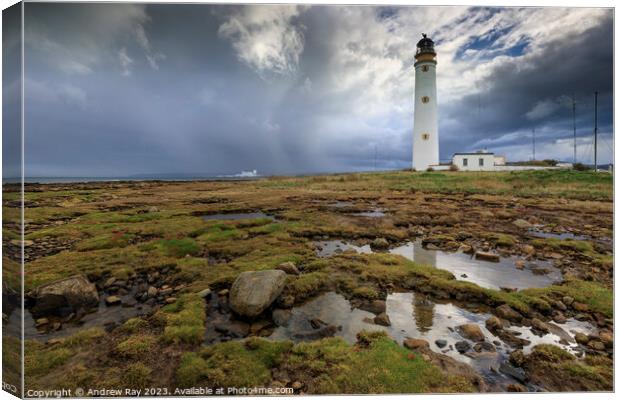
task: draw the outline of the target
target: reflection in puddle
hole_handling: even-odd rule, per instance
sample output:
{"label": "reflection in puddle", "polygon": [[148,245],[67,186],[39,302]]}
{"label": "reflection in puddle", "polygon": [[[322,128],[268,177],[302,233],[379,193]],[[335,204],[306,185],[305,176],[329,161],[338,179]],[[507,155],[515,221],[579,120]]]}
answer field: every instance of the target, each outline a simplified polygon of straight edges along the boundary
{"label": "reflection in puddle", "polygon": [[546,232],[535,229],[530,229],[528,232],[533,236],[541,238],[551,238],[563,240],[565,239],[580,240],[587,240],[591,238],[583,235],[577,235],[573,233],[569,232],[556,233],[550,232]]}
{"label": "reflection in puddle", "polygon": [[337,240],[333,240],[331,241],[320,241],[315,243],[316,252],[319,257],[328,257],[332,255],[341,253],[347,250],[354,250],[359,253],[368,254],[373,252],[369,245],[358,246],[352,244]]}
{"label": "reflection in puddle", "polygon": [[[548,262],[526,263],[522,270],[515,268],[516,259],[502,257],[499,262],[489,262],[476,259],[470,255],[459,252],[452,253],[425,249],[420,242],[410,242],[390,250],[391,254],[397,254],[420,264],[431,265],[452,272],[457,279],[472,282],[482,287],[496,289],[501,287],[518,289],[545,287],[562,280],[561,271]],[[549,272],[545,274],[540,274],[541,268]]]}
{"label": "reflection in puddle", "polygon": [[354,205],[354,203],[353,202],[345,201],[338,201],[328,204],[329,207],[336,208],[344,208],[353,207]]}
{"label": "reflection in puddle", "polygon": [[380,218],[385,216],[386,214],[383,210],[377,209],[370,211],[352,213],[351,215],[355,216],[371,218]]}
{"label": "reflection in puddle", "polygon": [[[457,279],[472,282],[482,287],[494,289],[507,288],[517,289],[545,287],[562,280],[561,271],[548,262],[541,261],[526,263],[522,269],[517,269],[515,265],[517,259],[501,257],[499,262],[490,262],[473,258],[471,255],[459,252],[452,253],[439,250],[433,250],[425,249],[418,240],[417,242],[410,242],[390,250],[390,253],[399,255],[423,265],[429,265],[452,272]],[[349,250],[353,250],[359,253],[369,254],[373,252],[369,245],[360,246],[338,240],[322,241],[315,243],[317,255],[321,257],[329,257]]]}
{"label": "reflection in puddle", "polygon": [[[394,293],[387,296],[386,303],[386,310],[392,325],[388,327],[372,324],[373,313],[350,307],[350,302],[339,294],[330,291],[292,310],[292,314],[287,326],[277,328],[269,338],[280,340],[289,339],[295,341],[303,340],[305,334],[314,330],[311,320],[320,320],[327,326],[341,327],[330,332],[335,336],[339,336],[350,343],[356,343],[356,334],[362,330],[383,330],[401,344],[407,338],[421,338],[427,340],[432,351],[443,353],[457,360],[470,365],[492,383],[508,382],[512,380],[498,372],[500,365],[506,361],[513,348],[491,333],[485,326],[485,321],[491,314],[483,312],[477,313],[469,311],[451,303],[435,303],[423,295],[411,293]],[[596,329],[588,323],[570,319],[564,324],[558,325],[550,323],[552,327],[551,333],[540,336],[533,334],[528,326],[512,326],[506,329],[517,332],[521,338],[532,342],[523,349],[527,354],[534,345],[546,343],[557,345],[575,354],[577,347],[571,341],[575,332],[591,333]],[[495,351],[484,351],[478,352],[472,349],[461,355],[455,348],[455,343],[465,339],[458,332],[457,326],[468,323],[477,324],[485,336],[486,342],[494,344]],[[437,339],[447,343],[441,347],[436,344]],[[568,344],[559,343],[563,338]],[[318,337],[308,337],[313,340]],[[467,341],[473,346],[473,342]]]}
{"label": "reflection in puddle", "polygon": [[275,220],[274,216],[266,214],[262,212],[255,212],[251,213],[238,213],[218,214],[204,215],[202,218],[205,220],[231,220],[252,219],[260,219],[265,218]]}
{"label": "reflection in puddle", "polygon": [[[29,310],[25,310],[24,317],[24,335],[25,339],[35,339],[43,341],[53,338],[59,338],[69,336],[89,328],[98,327],[114,326],[119,325],[129,319],[134,317],[147,315],[152,311],[152,307],[146,304],[139,304],[133,307],[113,306],[108,307],[103,299],[105,297],[101,295],[101,301],[97,310],[83,316],[79,321],[63,323],[60,330],[46,332],[37,330],[34,318]],[[22,324],[18,319],[15,322],[12,314],[8,324]]]}

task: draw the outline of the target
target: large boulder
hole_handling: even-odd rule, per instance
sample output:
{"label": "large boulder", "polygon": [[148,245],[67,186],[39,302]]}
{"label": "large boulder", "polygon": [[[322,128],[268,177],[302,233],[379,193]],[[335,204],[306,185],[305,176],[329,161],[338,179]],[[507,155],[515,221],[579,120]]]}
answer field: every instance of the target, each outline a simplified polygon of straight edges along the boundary
{"label": "large boulder", "polygon": [[229,302],[233,311],[240,315],[248,317],[255,317],[259,315],[272,304],[281,293],[284,288],[286,281],[286,272],[279,270],[266,270],[262,271],[247,271],[240,274],[234,282],[230,290],[229,297]]}
{"label": "large boulder", "polygon": [[95,285],[88,280],[84,275],[77,275],[71,277],[45,284],[36,288],[29,293],[30,298],[34,304],[30,311],[35,315],[42,315],[62,312],[62,310],[68,308],[74,311],[81,309],[86,310],[97,307],[99,303],[99,296]]}

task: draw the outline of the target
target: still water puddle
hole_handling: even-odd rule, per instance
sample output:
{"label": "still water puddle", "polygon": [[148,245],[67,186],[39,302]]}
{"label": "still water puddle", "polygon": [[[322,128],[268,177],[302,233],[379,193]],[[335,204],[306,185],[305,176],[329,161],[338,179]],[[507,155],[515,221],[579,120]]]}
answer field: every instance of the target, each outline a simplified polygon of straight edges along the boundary
{"label": "still water puddle", "polygon": [[[269,338],[276,340],[314,340],[321,337],[312,336],[313,331],[319,332],[319,328],[313,327],[311,321],[318,320],[326,326],[334,327],[327,336],[338,336],[352,344],[356,342],[356,334],[363,330],[371,331],[382,330],[401,344],[407,338],[420,338],[427,340],[433,352],[442,353],[471,366],[493,383],[508,382],[512,379],[499,372],[500,365],[506,362],[513,348],[486,329],[485,322],[491,314],[484,312],[473,312],[462,308],[452,303],[437,303],[420,294],[410,293],[394,293],[387,296],[386,303],[386,310],[392,325],[387,327],[372,323],[375,314],[355,308],[340,294],[329,292],[293,309],[291,317],[286,326],[278,327]],[[527,326],[512,326],[506,329],[516,332],[518,336],[532,342],[523,348],[526,353],[535,345],[544,343],[557,345],[574,354],[577,350],[572,337],[575,332],[590,333],[596,329],[588,323],[570,319],[564,324],[554,324],[551,332],[541,336],[534,334]],[[477,324],[485,336],[487,343],[493,343],[492,350],[476,352],[473,348],[474,343],[460,336],[457,326],[468,323]],[[465,340],[473,347],[463,354],[456,350],[455,343]],[[437,346],[438,339],[442,347]]]}
{"label": "still water puddle", "polygon": [[547,232],[536,229],[531,229],[528,231],[533,237],[546,238],[550,238],[562,240],[566,239],[577,240],[588,240],[592,238],[584,235],[577,235],[573,233],[569,232],[563,232],[559,233],[551,232]]}
{"label": "still water puddle", "polygon": [[[459,252],[446,252],[439,250],[431,250],[424,248],[418,240],[390,249],[390,253],[400,255],[419,264],[429,265],[442,269],[450,271],[457,279],[472,282],[482,287],[494,289],[507,288],[517,289],[545,287],[562,280],[561,271],[548,262],[540,261],[526,263],[522,269],[517,269],[515,263],[518,259],[501,257],[499,262],[492,262],[476,259],[471,255]],[[328,257],[350,250],[365,254],[374,253],[369,245],[358,245],[338,240],[320,241],[315,243],[317,255],[321,257]]]}
{"label": "still water puddle", "polygon": [[397,254],[420,264],[430,265],[452,272],[457,279],[472,282],[482,287],[496,289],[503,287],[517,289],[545,287],[562,280],[561,271],[550,263],[541,261],[526,263],[523,269],[517,269],[515,263],[518,259],[501,257],[499,262],[492,262],[476,259],[471,255],[459,252],[454,253],[425,249],[420,242],[410,242],[401,246],[391,249],[390,253]]}
{"label": "still water puddle", "polygon": [[375,209],[375,210],[360,212],[356,212],[351,214],[351,215],[360,217],[373,218],[381,218],[385,216],[386,212],[383,210],[379,209]]}
{"label": "still water puddle", "polygon": [[260,219],[265,218],[273,220],[277,219],[274,216],[260,212],[253,212],[251,213],[232,213],[218,214],[204,215],[202,218],[205,220],[232,220],[253,219]]}

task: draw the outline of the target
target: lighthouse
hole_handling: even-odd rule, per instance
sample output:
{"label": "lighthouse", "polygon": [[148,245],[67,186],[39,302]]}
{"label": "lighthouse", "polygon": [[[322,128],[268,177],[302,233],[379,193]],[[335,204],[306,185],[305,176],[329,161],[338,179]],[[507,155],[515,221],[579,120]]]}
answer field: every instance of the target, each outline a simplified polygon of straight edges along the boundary
{"label": "lighthouse", "polygon": [[422,34],[423,38],[417,43],[415,59],[415,87],[413,143],[413,154],[412,167],[418,171],[423,171],[439,163],[438,119],[437,108],[436,71],[437,60],[433,41],[426,34]]}

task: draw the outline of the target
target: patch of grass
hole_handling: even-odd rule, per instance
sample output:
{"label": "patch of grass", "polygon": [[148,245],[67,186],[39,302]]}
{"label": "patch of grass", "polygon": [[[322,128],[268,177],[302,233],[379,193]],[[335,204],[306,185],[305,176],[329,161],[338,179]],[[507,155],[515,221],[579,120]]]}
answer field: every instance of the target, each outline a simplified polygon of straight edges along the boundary
{"label": "patch of grass", "polygon": [[149,325],[148,324],[144,319],[137,317],[133,318],[131,318],[124,322],[120,329],[125,332],[133,334],[147,327]]}
{"label": "patch of grass", "polygon": [[244,341],[233,341],[221,343],[203,348],[199,353],[191,353],[184,355],[176,372],[176,378],[179,385],[187,387],[200,385],[230,387],[244,387],[267,386],[271,379],[271,369],[280,363],[282,355],[293,346],[290,342],[283,342],[271,341],[260,338],[251,338]]}
{"label": "patch of grass", "polygon": [[329,393],[338,394],[364,393],[373,394],[396,393],[445,392],[469,392],[474,390],[470,383],[459,377],[447,376],[438,368],[396,343],[384,333],[368,334],[361,333],[362,345],[352,347],[340,338],[329,338],[314,342],[298,343],[292,350],[287,360],[286,368],[308,376],[301,381],[312,382],[308,392],[318,394]]}
{"label": "patch of grass", "polygon": [[108,233],[84,240],[80,242],[75,246],[78,251],[87,251],[104,249],[119,248],[126,247],[130,242],[134,235],[119,232]]}
{"label": "patch of grass", "polygon": [[157,341],[156,337],[150,335],[140,334],[130,336],[130,337],[121,342],[117,345],[116,350],[119,354],[125,357],[131,358],[135,358],[145,354],[152,351]]}
{"label": "patch of grass", "polygon": [[186,256],[187,255],[195,255],[199,253],[201,249],[199,245],[196,242],[196,241],[190,238],[185,238],[181,239],[177,239],[159,240],[158,245],[163,251],[166,255],[177,258]]}
{"label": "patch of grass", "polygon": [[561,285],[554,285],[543,288],[536,288],[526,289],[518,292],[514,295],[521,296],[532,296],[540,298],[553,296],[559,298],[566,296],[573,297],[576,301],[587,304],[591,310],[599,312],[607,317],[613,317],[613,291],[604,287],[597,283],[593,282],[578,280],[570,280]]}
{"label": "patch of grass", "polygon": [[205,330],[205,305],[204,300],[197,295],[192,293],[183,295],[174,303],[163,308],[162,310],[166,316],[166,325],[162,337],[165,342],[172,343],[180,343],[197,344],[203,341]]}
{"label": "patch of grass", "polygon": [[296,277],[289,276],[286,291],[295,296],[296,301],[301,301],[312,296],[322,290],[329,280],[329,276],[323,272],[311,272],[309,273],[300,275]]}
{"label": "patch of grass", "polygon": [[141,389],[148,387],[151,381],[150,375],[151,377],[152,370],[144,364],[140,362],[135,362],[137,363],[130,364],[125,370],[122,376],[122,381],[126,387],[130,388]]}
{"label": "patch of grass", "polygon": [[357,297],[371,300],[375,299],[379,297],[379,293],[373,288],[371,287],[361,286],[353,289],[352,292],[353,296]]}

